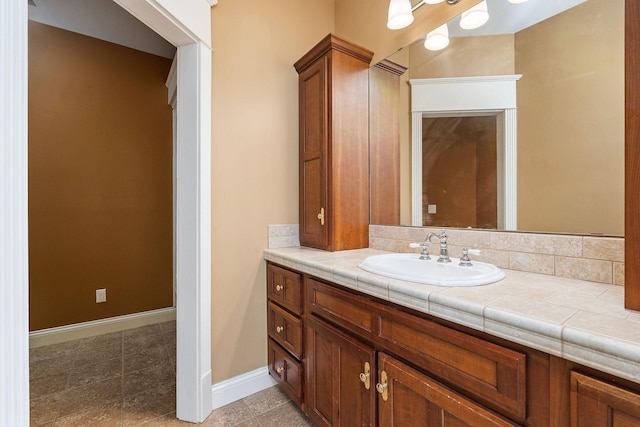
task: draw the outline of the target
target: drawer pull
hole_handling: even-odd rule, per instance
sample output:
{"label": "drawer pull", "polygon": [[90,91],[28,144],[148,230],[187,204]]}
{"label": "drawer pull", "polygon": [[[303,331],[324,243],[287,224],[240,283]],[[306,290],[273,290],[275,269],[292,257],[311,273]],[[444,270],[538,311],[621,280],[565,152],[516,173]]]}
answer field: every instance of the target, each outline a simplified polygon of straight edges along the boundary
{"label": "drawer pull", "polygon": [[382,371],[381,374],[380,382],[376,384],[376,390],[381,394],[384,401],[388,401],[388,392],[387,375],[385,371]]}
{"label": "drawer pull", "polygon": [[366,390],[370,390],[370,366],[369,362],[365,362],[364,371],[365,372],[360,373],[359,376],[360,380],[364,385]]}
{"label": "drawer pull", "polygon": [[279,375],[280,374],[285,371],[285,366],[283,365],[281,366],[277,368],[276,367],[276,371]]}
{"label": "drawer pull", "polygon": [[276,286],[276,291],[278,292],[282,291],[284,287],[282,287],[284,286],[279,284],[277,285]]}
{"label": "drawer pull", "polygon": [[282,326],[277,326],[276,328],[276,332],[278,333],[282,333],[284,331],[284,327]]}

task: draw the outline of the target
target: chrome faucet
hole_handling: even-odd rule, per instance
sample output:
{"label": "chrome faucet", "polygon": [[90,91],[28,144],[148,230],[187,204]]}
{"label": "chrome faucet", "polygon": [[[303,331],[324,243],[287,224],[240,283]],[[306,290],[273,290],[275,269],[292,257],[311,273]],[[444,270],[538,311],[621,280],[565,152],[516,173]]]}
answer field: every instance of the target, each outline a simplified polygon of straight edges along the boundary
{"label": "chrome faucet", "polygon": [[427,239],[431,244],[431,239],[435,237],[435,238],[439,240],[440,244],[440,252],[439,257],[437,261],[443,263],[447,263],[451,262],[448,254],[447,241],[447,236],[444,227],[439,235],[432,232],[428,234]]}

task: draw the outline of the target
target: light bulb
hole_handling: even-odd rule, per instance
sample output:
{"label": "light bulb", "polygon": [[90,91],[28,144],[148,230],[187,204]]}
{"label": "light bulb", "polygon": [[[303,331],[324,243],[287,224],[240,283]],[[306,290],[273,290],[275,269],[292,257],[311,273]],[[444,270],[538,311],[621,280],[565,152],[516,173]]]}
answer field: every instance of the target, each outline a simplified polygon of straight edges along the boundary
{"label": "light bulb", "polygon": [[388,18],[387,27],[390,29],[395,30],[404,28],[411,24],[414,20],[412,10],[411,0],[390,0],[388,12]]}
{"label": "light bulb", "polygon": [[460,27],[468,30],[477,28],[481,26],[487,22],[489,18],[488,10],[486,0],[483,1],[462,13],[460,21]]}
{"label": "light bulb", "polygon": [[424,45],[426,49],[433,51],[444,49],[449,43],[448,31],[448,27],[446,23],[441,26],[428,33],[426,37]]}

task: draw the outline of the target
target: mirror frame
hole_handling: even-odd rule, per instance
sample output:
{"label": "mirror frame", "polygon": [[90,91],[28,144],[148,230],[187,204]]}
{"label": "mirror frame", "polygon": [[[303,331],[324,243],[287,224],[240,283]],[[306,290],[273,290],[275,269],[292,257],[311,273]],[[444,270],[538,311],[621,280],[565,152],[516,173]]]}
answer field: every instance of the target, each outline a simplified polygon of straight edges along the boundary
{"label": "mirror frame", "polygon": [[625,7],[625,309],[640,310],[640,196],[638,192],[640,188],[640,59],[639,53],[640,49],[640,0],[625,0]]}

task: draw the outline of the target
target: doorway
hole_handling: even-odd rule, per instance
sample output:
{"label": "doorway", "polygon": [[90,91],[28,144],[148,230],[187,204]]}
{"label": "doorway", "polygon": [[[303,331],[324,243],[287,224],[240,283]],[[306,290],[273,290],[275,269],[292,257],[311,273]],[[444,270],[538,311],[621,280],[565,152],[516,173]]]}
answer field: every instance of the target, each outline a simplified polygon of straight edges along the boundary
{"label": "doorway", "polygon": [[[211,55],[210,8],[215,1],[190,0],[188,6],[183,2],[164,2],[161,7],[156,0],[116,0],[121,6],[178,47],[177,111],[177,167],[178,179],[177,192],[176,235],[178,304],[177,315],[177,416],[182,420],[202,422],[211,411],[212,402],[211,395],[210,317],[211,203],[210,137],[211,99]],[[2,300],[2,324],[9,325],[2,333],[2,349],[0,355],[3,382],[0,388],[3,417],[9,425],[29,425],[28,356],[28,324],[27,171],[27,69],[27,2],[1,2],[0,7],[0,23],[7,37],[6,64],[12,65],[3,69],[2,135],[3,141],[13,141],[3,152],[0,177],[2,232],[0,251],[2,255],[2,282],[13,284]]]}
{"label": "doorway", "polygon": [[422,145],[422,188],[423,226],[496,229],[498,224],[497,219],[497,123],[495,115],[457,116],[455,117],[424,117],[422,125],[423,136]]}

